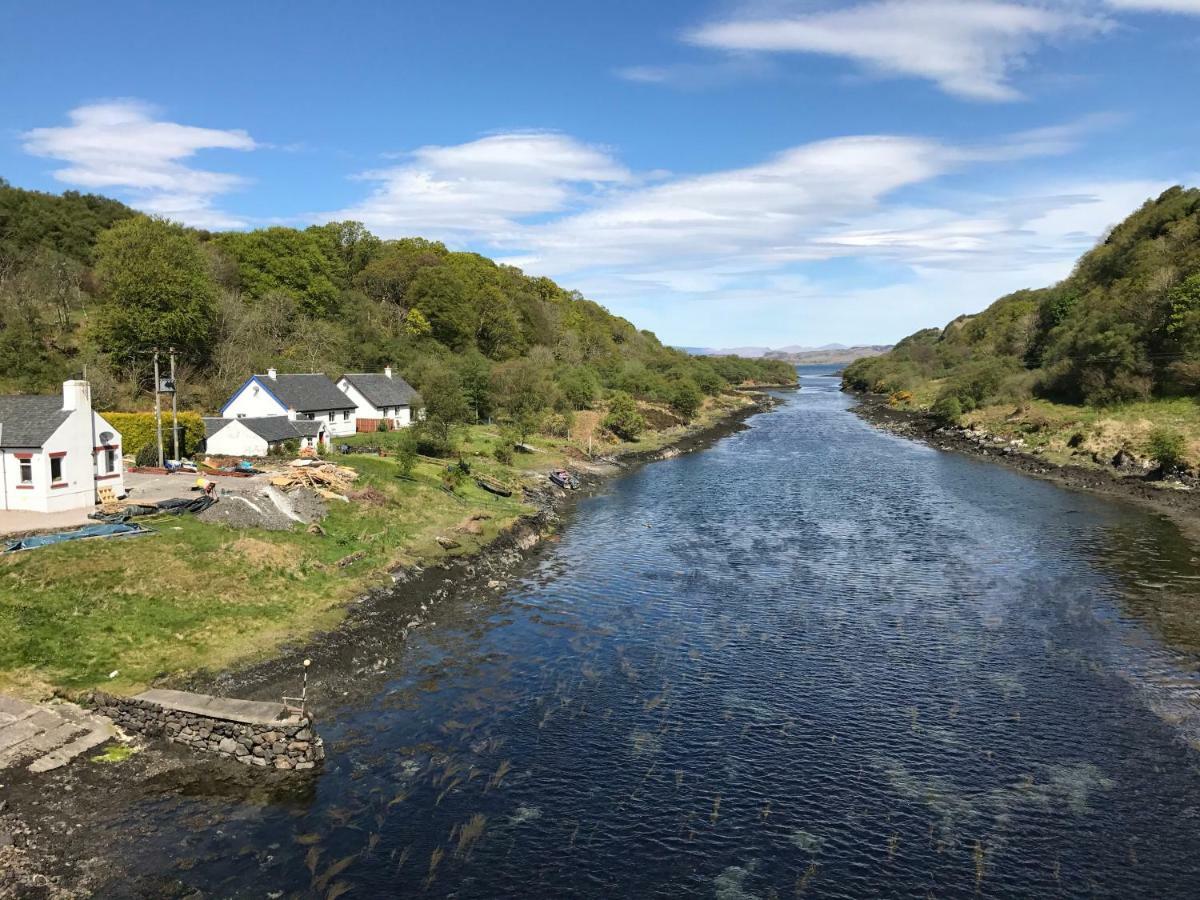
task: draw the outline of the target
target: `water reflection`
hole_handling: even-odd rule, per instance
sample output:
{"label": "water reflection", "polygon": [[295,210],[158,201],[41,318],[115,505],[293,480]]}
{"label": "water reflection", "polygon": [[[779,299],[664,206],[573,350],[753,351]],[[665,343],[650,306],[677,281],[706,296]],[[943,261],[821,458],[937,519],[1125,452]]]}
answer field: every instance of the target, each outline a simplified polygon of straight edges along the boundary
{"label": "water reflection", "polygon": [[588,503],[562,541],[527,577],[504,593],[451,598],[438,612],[438,625],[399,645],[380,634],[365,636],[355,662],[357,689],[321,710],[330,757],[311,797],[267,799],[175,790],[146,800],[158,832],[128,848],[137,865],[218,896],[341,896],[854,896],[1195,895],[1200,886],[1194,752],[1184,743],[1192,722],[1155,687],[1168,675],[1191,690],[1194,646],[1179,613],[1196,603],[1195,562],[1171,525],[1150,515],[1067,493],[996,468],[877,434],[848,413],[831,380],[809,379],[804,392],[710,451],[650,466]]}

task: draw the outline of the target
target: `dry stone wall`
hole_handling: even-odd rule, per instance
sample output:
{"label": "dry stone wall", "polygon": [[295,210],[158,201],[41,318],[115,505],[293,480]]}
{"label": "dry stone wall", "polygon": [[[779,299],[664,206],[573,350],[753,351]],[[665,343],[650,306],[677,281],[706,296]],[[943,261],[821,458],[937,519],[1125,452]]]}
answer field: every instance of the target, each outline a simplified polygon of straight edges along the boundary
{"label": "dry stone wall", "polygon": [[251,724],[215,718],[173,709],[140,699],[119,697],[98,692],[92,696],[96,711],[108,717],[125,730],[151,737],[160,737],[201,751],[214,753],[253,767],[303,771],[318,768],[324,759],[324,746],[308,717],[287,723]]}

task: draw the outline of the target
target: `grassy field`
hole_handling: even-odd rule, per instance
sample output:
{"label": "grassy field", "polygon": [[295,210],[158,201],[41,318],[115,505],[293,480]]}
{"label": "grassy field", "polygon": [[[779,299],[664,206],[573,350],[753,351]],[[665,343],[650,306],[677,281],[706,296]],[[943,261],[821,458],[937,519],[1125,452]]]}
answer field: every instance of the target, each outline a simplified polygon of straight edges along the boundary
{"label": "grassy field", "polygon": [[963,416],[963,424],[977,426],[991,433],[1025,440],[1028,446],[1042,449],[1052,461],[1078,463],[1090,460],[1092,453],[1107,461],[1122,448],[1138,456],[1149,456],[1148,440],[1154,429],[1167,428],[1183,436],[1185,444],[1185,459],[1194,469],[1200,461],[1200,404],[1189,397],[1153,400],[1103,408],[1072,406],[1034,399],[1016,406],[1009,404],[986,407]]}
{"label": "grassy field", "polygon": [[[0,556],[0,690],[39,699],[55,690],[75,692],[101,685],[115,692],[135,692],[162,675],[223,667],[266,654],[283,642],[338,623],[350,599],[385,580],[389,568],[477,550],[526,511],[517,489],[512,499],[497,498],[466,479],[451,496],[441,489],[445,462],[420,461],[406,480],[394,459],[352,453],[335,457],[361,474],[355,490],[369,489],[366,498],[347,503],[332,500],[323,535],[308,534],[300,525],[288,532],[238,530],[184,516],[143,520],[157,533],[138,538],[77,542]],[[706,405],[689,428],[677,425],[646,434],[637,444],[601,442],[595,414],[580,414],[570,438],[530,437],[538,453],[516,454],[512,466],[503,466],[492,456],[500,431],[480,425],[466,430],[461,450],[475,474],[485,474],[511,485],[580,457],[590,443],[597,455],[656,449],[695,429],[706,427],[749,400],[731,395]],[[388,447],[395,435],[357,435],[350,444]],[[454,538],[462,547],[448,552],[437,543],[438,535]],[[474,516],[481,516],[471,534],[455,530]],[[362,556],[343,566],[337,564],[360,552]]]}

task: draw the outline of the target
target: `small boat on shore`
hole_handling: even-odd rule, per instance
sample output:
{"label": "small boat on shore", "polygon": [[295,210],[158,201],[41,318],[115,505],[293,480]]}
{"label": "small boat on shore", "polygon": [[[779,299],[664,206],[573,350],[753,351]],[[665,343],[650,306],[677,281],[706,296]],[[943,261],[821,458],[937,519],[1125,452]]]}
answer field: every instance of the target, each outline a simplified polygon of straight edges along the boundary
{"label": "small boat on shore", "polygon": [[565,469],[558,469],[550,473],[548,477],[554,484],[565,490],[575,490],[579,488],[579,483],[575,476]]}
{"label": "small boat on shore", "polygon": [[496,481],[482,477],[475,477],[475,482],[479,487],[488,492],[501,497],[511,497],[513,492]]}

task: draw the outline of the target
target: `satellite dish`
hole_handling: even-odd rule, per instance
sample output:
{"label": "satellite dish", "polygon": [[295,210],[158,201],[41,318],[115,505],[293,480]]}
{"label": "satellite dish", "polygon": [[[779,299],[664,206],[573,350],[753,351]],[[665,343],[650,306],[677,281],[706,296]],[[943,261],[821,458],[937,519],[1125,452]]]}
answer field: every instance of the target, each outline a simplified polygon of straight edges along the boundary
{"label": "satellite dish", "polygon": [[106,445],[114,443],[115,436],[113,432],[109,431],[102,431],[99,436],[101,444]]}

